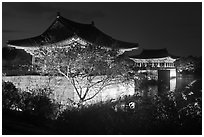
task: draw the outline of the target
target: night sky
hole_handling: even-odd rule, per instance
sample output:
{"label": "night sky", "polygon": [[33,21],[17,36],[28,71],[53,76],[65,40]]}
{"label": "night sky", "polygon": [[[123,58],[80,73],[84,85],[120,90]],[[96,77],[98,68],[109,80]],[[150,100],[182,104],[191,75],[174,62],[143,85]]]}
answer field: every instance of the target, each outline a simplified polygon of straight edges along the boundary
{"label": "night sky", "polygon": [[7,40],[13,40],[27,38],[39,35],[47,29],[55,19],[58,11],[60,12],[63,17],[76,21],[76,22],[87,23],[95,22],[95,26],[107,34],[116,39],[129,42],[139,43],[140,49],[150,49],[167,48],[170,53],[179,56],[186,56],[190,55],[197,56],[202,56],[202,2],[190,3],[181,2],[183,3],[142,3],[135,2],[131,3],[120,2],[108,3],[102,2],[92,3],[88,2],[84,3],[63,3],[3,3],[2,18],[3,25],[2,29],[3,41],[3,46],[5,46]]}

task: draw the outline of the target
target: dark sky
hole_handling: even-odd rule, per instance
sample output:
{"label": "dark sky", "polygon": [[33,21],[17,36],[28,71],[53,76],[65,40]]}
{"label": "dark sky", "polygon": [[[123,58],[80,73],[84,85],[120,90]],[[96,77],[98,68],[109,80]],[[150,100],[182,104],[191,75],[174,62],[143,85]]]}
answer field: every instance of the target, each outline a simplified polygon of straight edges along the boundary
{"label": "dark sky", "polygon": [[181,3],[160,3],[156,2],[152,3],[147,2],[143,3],[134,2],[132,3],[119,2],[109,3],[102,2],[92,3],[88,2],[84,3],[77,2],[77,3],[36,3],[8,3],[3,3],[2,17],[3,19],[3,46],[5,46],[6,41],[9,40],[27,38],[39,35],[49,27],[56,17],[56,12],[60,11],[63,17],[82,23],[90,23],[94,19],[95,26],[107,34],[113,37],[113,38],[129,42],[138,42],[140,45],[140,50],[144,48],[147,49],[167,48],[170,53],[179,56],[186,56],[191,55],[198,56],[202,55],[202,2],[190,3],[183,2]]}

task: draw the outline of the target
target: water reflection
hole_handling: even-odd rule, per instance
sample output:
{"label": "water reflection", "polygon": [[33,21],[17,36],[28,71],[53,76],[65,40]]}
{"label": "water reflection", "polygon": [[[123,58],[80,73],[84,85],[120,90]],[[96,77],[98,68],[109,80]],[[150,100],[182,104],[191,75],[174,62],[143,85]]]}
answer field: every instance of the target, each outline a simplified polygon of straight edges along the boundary
{"label": "water reflection", "polygon": [[195,77],[192,75],[187,75],[185,76],[181,77],[183,76],[177,77],[176,82],[176,91],[182,90],[183,88],[194,80],[195,80]]}
{"label": "water reflection", "polygon": [[173,91],[175,91],[176,87],[177,83],[176,85],[177,79],[176,78],[172,78],[171,80],[170,78],[170,89],[168,90]]}
{"label": "water reflection", "polygon": [[145,87],[144,85],[142,92],[143,90],[143,96],[154,97],[156,95],[160,95],[164,93],[165,92],[172,92],[176,94],[176,92],[180,92],[190,83],[194,80],[195,80],[194,76],[193,75],[189,75],[187,76],[183,76],[182,78],[182,76],[170,79],[171,80],[161,81],[163,82],[158,82],[158,83],[154,85],[150,84],[147,84]]}

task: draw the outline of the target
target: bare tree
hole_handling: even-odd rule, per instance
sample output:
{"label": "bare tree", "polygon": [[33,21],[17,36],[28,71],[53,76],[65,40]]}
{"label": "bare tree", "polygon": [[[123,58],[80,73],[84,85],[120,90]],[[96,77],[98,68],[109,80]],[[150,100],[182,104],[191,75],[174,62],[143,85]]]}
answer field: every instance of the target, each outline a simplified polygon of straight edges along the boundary
{"label": "bare tree", "polygon": [[128,72],[128,67],[125,61],[117,61],[118,50],[114,49],[108,49],[100,46],[88,44],[86,46],[76,43],[78,44],[72,44],[61,47],[55,45],[47,46],[43,46],[35,50],[36,62],[37,70],[43,74],[55,75],[60,76],[58,75],[65,77],[73,86],[79,98],[79,103],[82,103],[88,100],[92,99],[98,94],[106,87],[110,85],[118,83],[122,83],[127,80]]}

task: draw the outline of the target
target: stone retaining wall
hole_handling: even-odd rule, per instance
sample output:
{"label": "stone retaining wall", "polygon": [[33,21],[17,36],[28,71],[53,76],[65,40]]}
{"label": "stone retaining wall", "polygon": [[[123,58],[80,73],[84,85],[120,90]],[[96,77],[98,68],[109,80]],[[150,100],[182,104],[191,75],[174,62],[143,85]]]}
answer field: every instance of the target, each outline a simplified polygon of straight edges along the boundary
{"label": "stone retaining wall", "polygon": [[[60,102],[64,104],[66,104],[69,102],[68,98],[69,98],[75,101],[78,101],[79,99],[72,85],[66,78],[62,77],[57,77],[51,78],[47,76],[4,76],[3,79],[5,81],[9,81],[13,83],[16,87],[21,89],[23,91],[28,91],[29,89],[46,88],[50,87],[49,88],[53,89],[53,98]],[[102,101],[105,101],[112,98],[115,99],[121,96],[128,95],[133,95],[134,93],[134,83],[132,82],[128,84],[118,84],[107,87],[99,94],[89,101],[86,103],[94,103]]]}

